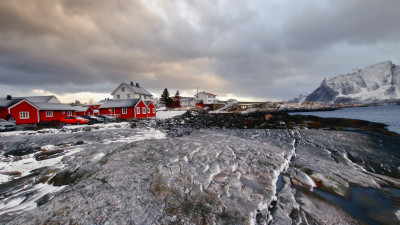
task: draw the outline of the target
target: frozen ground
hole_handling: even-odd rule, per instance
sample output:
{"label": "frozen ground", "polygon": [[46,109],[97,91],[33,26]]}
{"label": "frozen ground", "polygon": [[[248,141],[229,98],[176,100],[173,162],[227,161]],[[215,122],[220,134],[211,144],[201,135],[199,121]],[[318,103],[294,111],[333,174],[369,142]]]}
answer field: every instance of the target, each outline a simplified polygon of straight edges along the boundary
{"label": "frozen ground", "polygon": [[161,111],[157,111],[157,119],[164,119],[171,118],[173,117],[182,115],[182,114],[186,113],[186,110],[171,110],[163,111],[159,110]]}
{"label": "frozen ground", "polygon": [[[173,223],[190,224],[316,224],[399,224],[400,208],[398,204],[400,183],[398,178],[400,161],[398,148],[400,141],[391,137],[342,131],[269,129],[247,130],[201,129],[180,137],[166,137],[162,131],[148,128],[134,129],[122,125],[117,129],[79,130],[31,135],[19,134],[0,138],[3,156],[14,153],[13,157],[2,158],[1,172],[9,172],[3,180],[13,180],[0,185],[0,223],[19,224],[75,224],[169,224]],[[45,150],[56,153],[37,161],[34,157]],[[14,156],[21,151],[28,154]]]}

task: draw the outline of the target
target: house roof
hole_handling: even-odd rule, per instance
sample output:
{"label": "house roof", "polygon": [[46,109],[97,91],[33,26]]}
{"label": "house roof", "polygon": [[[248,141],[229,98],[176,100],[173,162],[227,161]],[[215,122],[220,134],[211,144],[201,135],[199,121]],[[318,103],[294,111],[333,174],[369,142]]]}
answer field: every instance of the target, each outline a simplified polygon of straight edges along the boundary
{"label": "house roof", "polygon": [[4,99],[0,99],[0,107],[5,108],[9,107],[20,101],[22,100],[20,99],[14,99],[10,100]]}
{"label": "house roof", "polygon": [[142,100],[138,99],[130,99],[116,100],[108,99],[110,100],[106,100],[99,108],[99,109],[114,108],[128,107],[132,107],[136,106],[136,104],[140,101]]}
{"label": "house roof", "polygon": [[73,107],[67,104],[57,103],[50,103],[36,102],[31,103],[39,108],[39,110],[70,110],[75,111],[77,110]]}
{"label": "house roof", "polygon": [[[38,102],[43,103],[49,103],[50,101],[51,100],[55,98],[57,101],[57,103],[61,103],[54,95],[52,96],[33,96],[21,97],[29,101],[34,103]],[[54,101],[53,103],[55,103]]]}
{"label": "house roof", "polygon": [[143,88],[141,87],[136,87],[135,85],[131,85],[123,82],[110,94],[112,95],[122,86],[129,88],[132,92],[139,94],[150,96],[154,96],[153,95]]}
{"label": "house roof", "polygon": [[77,106],[73,106],[74,109],[78,112],[86,112],[89,108],[90,107]]}
{"label": "house roof", "polygon": [[51,96],[34,96],[16,97],[12,97],[12,100],[21,100],[25,99],[29,101],[30,102],[35,102],[50,103],[51,100],[56,100],[51,102],[52,103],[62,103],[53,95]]}
{"label": "house roof", "polygon": [[211,93],[203,92],[205,91],[201,92],[200,92],[197,94],[195,96],[199,94],[204,94],[209,95],[218,96],[216,95]]}
{"label": "house roof", "polygon": [[151,102],[154,106],[154,103],[151,101],[144,101],[144,102],[146,105],[147,107]]}
{"label": "house roof", "polygon": [[62,103],[54,96],[28,96],[26,97],[12,97],[12,99],[10,100],[5,99],[7,98],[1,98],[0,101],[0,107],[9,107],[20,101],[25,99],[26,100],[32,103],[49,103],[52,99],[56,100],[51,103]]}

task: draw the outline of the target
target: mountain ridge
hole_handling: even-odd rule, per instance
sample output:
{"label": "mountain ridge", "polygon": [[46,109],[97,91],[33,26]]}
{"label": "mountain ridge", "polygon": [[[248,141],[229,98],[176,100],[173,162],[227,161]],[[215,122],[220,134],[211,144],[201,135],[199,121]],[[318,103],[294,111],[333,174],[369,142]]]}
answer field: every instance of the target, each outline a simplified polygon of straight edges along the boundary
{"label": "mountain ridge", "polygon": [[400,66],[394,64],[390,61],[386,61],[368,66],[363,69],[356,69],[351,72],[332,77],[327,77],[321,82],[320,86],[305,98],[305,101],[315,101],[322,102],[326,104],[368,104],[389,102],[393,101],[400,100]]}

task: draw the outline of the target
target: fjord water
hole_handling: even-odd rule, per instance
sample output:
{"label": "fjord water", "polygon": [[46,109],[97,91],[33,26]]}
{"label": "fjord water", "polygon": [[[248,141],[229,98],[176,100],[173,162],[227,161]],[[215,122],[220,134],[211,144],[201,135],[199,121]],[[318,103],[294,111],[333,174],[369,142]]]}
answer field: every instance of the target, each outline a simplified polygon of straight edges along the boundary
{"label": "fjord water", "polygon": [[382,123],[388,125],[387,129],[400,134],[400,105],[390,105],[388,106],[379,106],[361,107],[343,108],[338,110],[332,111],[323,111],[305,112],[301,112],[289,113],[292,115],[309,115],[327,118],[344,118],[366,120],[366,121]]}

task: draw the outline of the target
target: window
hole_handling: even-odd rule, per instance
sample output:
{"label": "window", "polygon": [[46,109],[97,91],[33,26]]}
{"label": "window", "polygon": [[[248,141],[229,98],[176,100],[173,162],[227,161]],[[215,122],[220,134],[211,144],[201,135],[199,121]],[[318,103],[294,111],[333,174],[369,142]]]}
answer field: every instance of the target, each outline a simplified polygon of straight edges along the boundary
{"label": "window", "polygon": [[118,95],[120,94],[116,95],[117,99],[120,99],[120,95]]}
{"label": "window", "polygon": [[208,102],[212,102],[212,100],[208,100]]}
{"label": "window", "polygon": [[68,111],[68,116],[72,116],[72,111]]}
{"label": "window", "polygon": [[122,108],[122,114],[127,114],[127,108]]}
{"label": "window", "polygon": [[123,88],[122,86],[122,92],[126,91],[125,90],[124,86]]}
{"label": "window", "polygon": [[29,112],[20,112],[20,119],[29,119]]}
{"label": "window", "polygon": [[62,111],[62,114],[65,114],[65,111]]}
{"label": "window", "polygon": [[148,108],[147,113],[150,113],[150,108]]}
{"label": "window", "polygon": [[146,114],[146,108],[144,107],[142,107],[142,114]]}
{"label": "window", "polygon": [[53,111],[46,111],[46,117],[53,117]]}
{"label": "window", "polygon": [[153,108],[153,113],[155,113],[155,108]]}
{"label": "window", "polygon": [[127,94],[127,98],[129,99],[130,98],[130,94]]}
{"label": "window", "polygon": [[140,114],[140,108],[139,107],[135,108],[137,109],[137,114]]}

